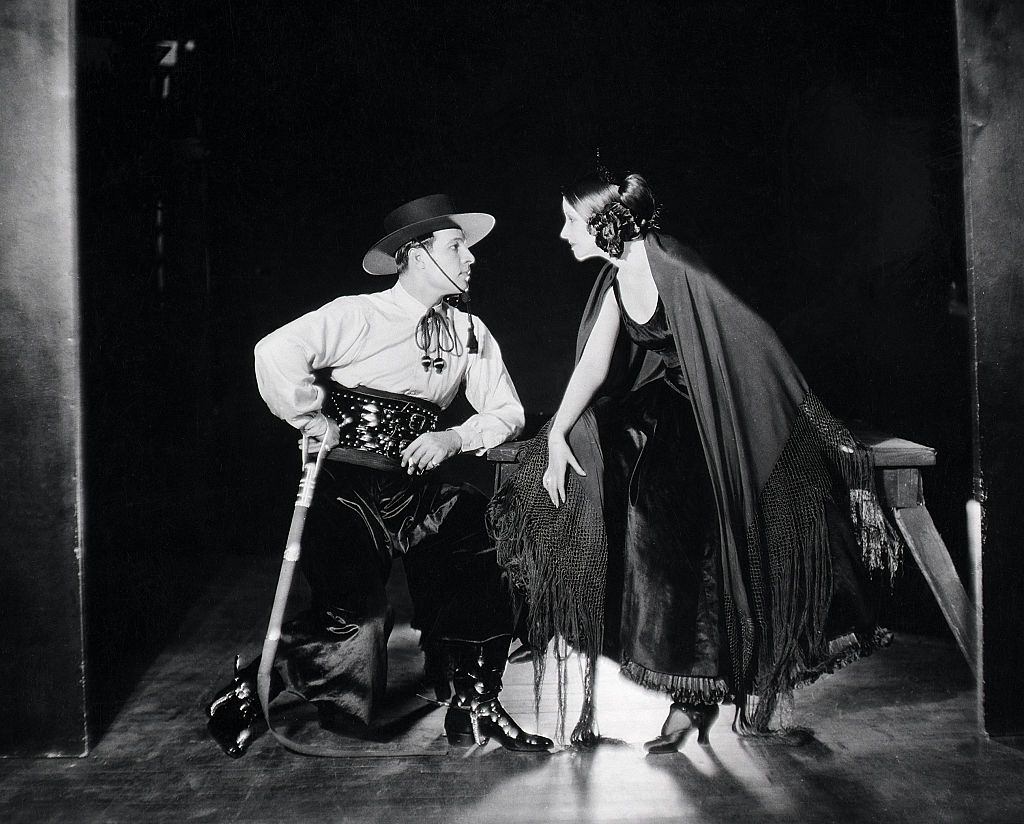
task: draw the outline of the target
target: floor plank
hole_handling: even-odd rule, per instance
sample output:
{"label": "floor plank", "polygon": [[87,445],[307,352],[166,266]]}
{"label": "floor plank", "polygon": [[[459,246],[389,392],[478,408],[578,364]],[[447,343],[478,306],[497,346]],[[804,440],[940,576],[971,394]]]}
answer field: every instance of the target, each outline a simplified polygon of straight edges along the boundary
{"label": "floor plank", "polygon": [[[206,738],[201,708],[223,677],[233,651],[258,652],[276,577],[276,560],[235,559],[192,610],[174,642],[159,655],[92,754],[85,759],[0,760],[0,820],[12,822],[374,822],[430,824],[437,822],[656,822],[671,821],[936,822],[1024,820],[1024,753],[976,735],[971,675],[952,641],[899,635],[892,647],[796,693],[791,712],[794,721],[814,728],[815,740],[801,749],[742,739],[732,734],[727,712],[715,724],[708,749],[689,741],[678,755],[645,757],[640,743],[657,733],[668,703],[620,678],[612,662],[602,661],[599,674],[599,717],[603,735],[624,741],[584,753],[565,751],[543,756],[511,754],[493,744],[468,750],[449,749],[441,736],[442,711],[428,713],[415,732],[430,745],[416,756],[321,759],[292,755],[264,735],[242,760],[229,760]],[[523,722],[533,724],[531,665],[509,665],[503,701]],[[408,688],[417,669],[414,634],[400,623],[393,641],[396,678]],[[550,735],[557,717],[550,673],[539,715],[540,730]],[[569,706],[578,706],[579,687],[570,687]]]}

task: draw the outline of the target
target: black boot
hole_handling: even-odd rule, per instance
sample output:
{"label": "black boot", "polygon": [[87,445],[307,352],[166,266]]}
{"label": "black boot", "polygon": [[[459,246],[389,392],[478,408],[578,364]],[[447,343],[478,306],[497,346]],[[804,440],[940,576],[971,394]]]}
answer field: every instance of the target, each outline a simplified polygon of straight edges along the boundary
{"label": "black boot", "polygon": [[239,656],[235,657],[233,680],[218,691],[206,709],[208,732],[227,755],[233,758],[239,758],[246,752],[255,737],[257,723],[262,714],[256,686],[259,657],[242,669],[239,668]]}
{"label": "black boot", "polygon": [[500,636],[481,643],[463,642],[450,642],[448,648],[453,660],[452,695],[444,726],[449,744],[456,745],[484,744],[492,736],[507,749],[520,752],[546,752],[553,744],[552,740],[539,735],[526,733],[507,712],[498,699],[511,636]]}

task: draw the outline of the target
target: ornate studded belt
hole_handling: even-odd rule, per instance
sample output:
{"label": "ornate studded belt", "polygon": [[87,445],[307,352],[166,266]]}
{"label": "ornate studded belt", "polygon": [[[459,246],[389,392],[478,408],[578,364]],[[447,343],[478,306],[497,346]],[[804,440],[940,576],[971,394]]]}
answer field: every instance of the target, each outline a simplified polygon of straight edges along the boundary
{"label": "ornate studded belt", "polygon": [[321,383],[327,394],[321,411],[339,424],[340,444],[329,453],[328,459],[386,470],[401,470],[401,452],[420,435],[436,429],[440,408],[429,401],[357,386],[352,389],[332,381]]}

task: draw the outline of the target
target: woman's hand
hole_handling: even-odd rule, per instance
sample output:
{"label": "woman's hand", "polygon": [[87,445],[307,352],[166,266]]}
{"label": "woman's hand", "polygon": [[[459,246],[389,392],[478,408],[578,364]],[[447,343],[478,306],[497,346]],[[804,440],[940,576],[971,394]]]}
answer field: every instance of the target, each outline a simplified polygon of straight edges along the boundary
{"label": "woman's hand", "polygon": [[587,476],[585,472],[575,457],[564,436],[555,434],[550,434],[548,440],[548,465],[542,477],[542,484],[547,492],[553,504],[557,508],[565,499],[565,482],[567,466],[571,466],[579,476]]}

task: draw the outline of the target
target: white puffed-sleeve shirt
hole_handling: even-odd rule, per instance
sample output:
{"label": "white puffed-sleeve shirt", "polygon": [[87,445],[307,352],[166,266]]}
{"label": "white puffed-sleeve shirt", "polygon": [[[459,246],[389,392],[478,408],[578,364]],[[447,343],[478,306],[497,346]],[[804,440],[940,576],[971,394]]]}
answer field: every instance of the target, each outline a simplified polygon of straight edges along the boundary
{"label": "white puffed-sleeve shirt", "polygon": [[328,369],[333,380],[347,387],[361,386],[428,400],[444,409],[453,401],[462,386],[476,413],[454,428],[462,438],[462,450],[480,452],[514,437],[524,426],[524,410],[504,364],[498,344],[478,317],[473,318],[479,349],[477,355],[466,352],[469,315],[442,302],[433,308],[444,314],[455,336],[454,351],[439,353],[446,363],[444,371],[424,370],[421,361],[423,353],[416,340],[417,325],[428,309],[397,283],[391,289],[378,293],[341,297],[285,325],[266,336],[255,346],[255,368],[259,391],[273,413],[311,437],[319,437],[327,430],[326,418],[320,411],[325,391],[314,384],[314,371]]}

